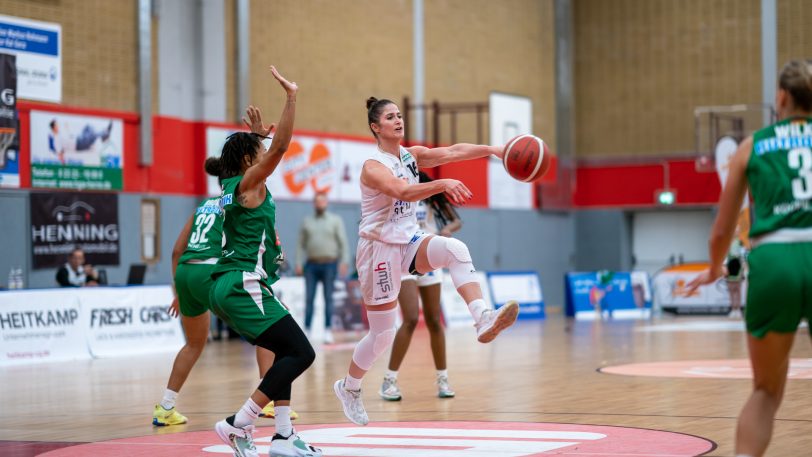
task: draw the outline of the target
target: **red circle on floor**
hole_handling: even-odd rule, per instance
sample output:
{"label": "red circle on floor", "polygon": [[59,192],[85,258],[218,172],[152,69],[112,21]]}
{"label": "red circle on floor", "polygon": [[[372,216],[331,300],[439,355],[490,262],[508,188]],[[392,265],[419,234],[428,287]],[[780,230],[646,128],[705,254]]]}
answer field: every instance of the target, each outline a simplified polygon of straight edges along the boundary
{"label": "red circle on floor", "polygon": [[[746,359],[730,359],[728,360],[705,360],[677,361],[646,363],[639,363],[604,367],[599,370],[604,373],[637,376],[663,377],[700,378],[710,379],[715,378],[752,379],[752,372],[750,362]],[[812,379],[812,359],[791,359],[788,375],[789,379]]]}
{"label": "red circle on floor", "polygon": [[[296,428],[301,437],[313,445],[322,449],[325,456],[359,457],[364,456],[387,457],[458,457],[492,455],[503,457],[525,457],[550,455],[603,457],[624,456],[657,457],[700,456],[714,449],[715,443],[701,437],[664,431],[623,427],[574,424],[507,422],[379,422],[363,427],[347,424],[301,425]],[[42,454],[47,457],[104,456],[147,456],[162,455],[214,457],[232,455],[231,449],[220,441],[213,431],[201,431],[129,438],[79,445]],[[260,455],[267,455],[274,427],[261,427],[253,436]]]}

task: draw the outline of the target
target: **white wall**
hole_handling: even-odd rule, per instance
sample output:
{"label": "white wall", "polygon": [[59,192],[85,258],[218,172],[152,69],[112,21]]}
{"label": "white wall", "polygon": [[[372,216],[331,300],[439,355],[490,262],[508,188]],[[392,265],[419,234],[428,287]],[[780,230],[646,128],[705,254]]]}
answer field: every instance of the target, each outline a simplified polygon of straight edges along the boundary
{"label": "white wall", "polygon": [[681,255],[685,262],[707,261],[707,242],[714,215],[711,210],[698,210],[692,211],[670,210],[666,211],[636,212],[632,214],[632,249],[636,262],[635,269],[644,270],[651,274],[668,264],[671,256],[677,261]]}

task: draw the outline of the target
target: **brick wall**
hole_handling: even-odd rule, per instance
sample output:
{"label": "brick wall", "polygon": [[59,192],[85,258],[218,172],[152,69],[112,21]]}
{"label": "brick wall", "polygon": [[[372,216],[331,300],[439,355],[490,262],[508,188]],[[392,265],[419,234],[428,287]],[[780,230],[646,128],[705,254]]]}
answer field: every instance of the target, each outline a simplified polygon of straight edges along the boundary
{"label": "brick wall", "polygon": [[693,111],[696,106],[759,103],[761,99],[760,33],[760,0],[574,0],[575,46],[576,149],[579,157],[610,156],[649,156],[692,153],[694,146],[694,126]]}
{"label": "brick wall", "polygon": [[812,3],[807,0],[777,0],[778,63],[779,69],[788,61],[794,59],[812,59]]}
{"label": "brick wall", "polygon": [[[447,0],[425,2],[426,100],[438,99],[442,102],[458,102],[487,101],[491,90],[531,97],[533,102],[534,132],[555,147],[555,94],[554,17],[552,0]],[[460,140],[475,141],[475,116],[460,117]],[[449,120],[445,118],[442,142],[449,142]],[[485,116],[485,141],[488,141],[487,120]]]}
{"label": "brick wall", "polygon": [[3,0],[1,14],[11,16],[61,24],[62,32],[63,104],[72,106],[129,111],[137,111],[137,0]]}
{"label": "brick wall", "polygon": [[382,98],[398,98],[412,91],[412,8],[410,0],[313,0],[305,2],[285,0],[271,2],[252,0],[251,5],[251,101],[260,105],[270,120],[277,121],[285,94],[270,74],[268,66],[274,63],[284,75],[301,85],[297,105],[296,128],[350,134],[367,135],[365,100],[372,95]]}

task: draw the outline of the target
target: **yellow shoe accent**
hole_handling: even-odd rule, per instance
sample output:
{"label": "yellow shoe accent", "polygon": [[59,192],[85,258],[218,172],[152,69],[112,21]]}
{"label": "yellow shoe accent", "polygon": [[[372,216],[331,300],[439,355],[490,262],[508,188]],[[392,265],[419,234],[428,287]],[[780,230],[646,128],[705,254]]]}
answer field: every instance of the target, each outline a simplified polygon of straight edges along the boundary
{"label": "yellow shoe accent", "polygon": [[[266,405],[262,410],[259,415],[259,417],[273,418],[275,417],[274,402],[272,401]],[[290,416],[291,420],[295,420],[299,417],[298,413],[291,409],[290,412]]]}
{"label": "yellow shoe accent", "polygon": [[273,418],[275,417],[274,403],[275,402],[271,401],[263,408],[258,417],[262,417]]}
{"label": "yellow shoe accent", "polygon": [[159,404],[155,406],[153,416],[153,425],[160,426],[178,425],[187,423],[187,418],[178,412],[174,407],[168,410],[167,410]]}

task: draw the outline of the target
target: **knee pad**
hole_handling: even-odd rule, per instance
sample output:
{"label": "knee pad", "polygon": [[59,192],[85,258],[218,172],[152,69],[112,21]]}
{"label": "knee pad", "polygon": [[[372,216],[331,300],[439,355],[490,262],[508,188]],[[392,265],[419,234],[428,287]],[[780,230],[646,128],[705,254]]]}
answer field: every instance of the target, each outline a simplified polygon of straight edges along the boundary
{"label": "knee pad", "polygon": [[466,245],[458,239],[439,236],[435,236],[429,242],[427,249],[427,256],[429,263],[433,269],[448,267],[453,263],[469,263],[473,261]]}
{"label": "knee pad", "polygon": [[369,333],[358,343],[353,354],[353,360],[358,366],[364,370],[369,370],[377,358],[387,350],[394,340],[396,332],[395,324],[398,310],[395,308],[383,311],[368,311],[367,315],[370,326]]}
{"label": "knee pad", "polygon": [[439,236],[435,236],[429,242],[427,249],[427,257],[432,268],[448,268],[454,284],[456,288],[469,283],[477,281],[476,271],[473,265],[470,253],[466,245],[462,242],[454,238],[448,238]]}

